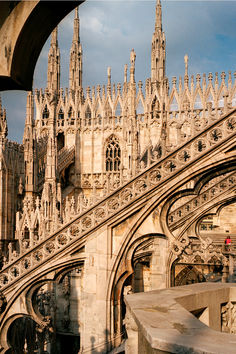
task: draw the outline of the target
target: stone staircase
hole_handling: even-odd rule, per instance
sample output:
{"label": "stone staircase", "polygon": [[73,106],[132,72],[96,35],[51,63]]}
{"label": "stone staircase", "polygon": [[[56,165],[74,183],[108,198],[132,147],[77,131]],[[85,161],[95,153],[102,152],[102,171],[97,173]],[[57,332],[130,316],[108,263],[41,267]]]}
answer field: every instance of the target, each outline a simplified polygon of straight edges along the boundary
{"label": "stone staircase", "polygon": [[73,145],[72,147],[68,148],[64,148],[59,151],[58,158],[58,171],[60,172],[67,167],[72,163],[74,162],[75,154],[75,149]]}
{"label": "stone staircase", "polygon": [[174,186],[177,183],[176,176],[180,182],[185,177],[189,176],[189,169],[198,168],[196,164],[205,162],[205,168],[209,168],[209,160],[213,155],[215,159],[218,152],[229,150],[236,142],[236,108],[225,115],[220,119],[207,127],[203,132],[197,135],[182,146],[142,172],[130,181],[91,207],[86,211],[77,216],[71,221],[63,226],[57,231],[47,237],[46,239],[40,240],[32,248],[24,250],[23,254],[12,254],[11,257],[0,272],[0,283],[3,293],[12,286],[14,288],[17,282],[21,282],[22,278],[28,274],[32,275],[35,269],[38,273],[43,264],[53,259],[66,252],[70,248],[85,242],[87,237],[100,226],[106,223],[113,217],[141,201],[145,202],[161,189],[169,190],[170,186]]}

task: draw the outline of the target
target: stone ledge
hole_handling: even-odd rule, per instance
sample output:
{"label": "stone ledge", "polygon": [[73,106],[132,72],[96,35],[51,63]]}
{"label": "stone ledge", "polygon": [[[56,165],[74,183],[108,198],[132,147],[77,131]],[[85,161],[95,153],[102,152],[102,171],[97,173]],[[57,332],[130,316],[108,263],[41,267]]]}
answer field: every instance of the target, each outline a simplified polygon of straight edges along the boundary
{"label": "stone ledge", "polygon": [[[126,318],[131,315],[137,326],[136,348],[131,345],[127,342],[127,353],[131,352],[140,354],[165,352],[170,353],[200,353],[235,354],[236,350],[236,335],[230,334],[220,332],[221,328],[221,305],[230,301],[236,301],[236,284],[210,283],[202,283],[172,288],[144,293],[139,293],[125,296],[125,301],[127,309],[127,314]],[[199,310],[207,310],[207,315],[203,317],[203,322],[198,319],[189,311],[195,312]],[[129,327],[130,321],[125,320],[129,339]],[[130,330],[135,331],[134,326]],[[202,322],[208,323],[208,326]]]}

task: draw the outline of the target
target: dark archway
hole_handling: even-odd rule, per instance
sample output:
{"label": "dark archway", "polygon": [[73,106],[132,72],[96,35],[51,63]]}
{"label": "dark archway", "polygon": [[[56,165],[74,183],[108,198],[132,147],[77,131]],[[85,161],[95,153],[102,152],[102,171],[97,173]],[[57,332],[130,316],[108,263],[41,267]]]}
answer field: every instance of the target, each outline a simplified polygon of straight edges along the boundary
{"label": "dark archway", "polygon": [[0,44],[3,49],[0,54],[1,67],[0,70],[0,91],[17,89],[22,90],[32,90],[33,74],[38,57],[45,42],[52,31],[56,26],[68,13],[81,4],[85,0],[75,1],[0,1]]}

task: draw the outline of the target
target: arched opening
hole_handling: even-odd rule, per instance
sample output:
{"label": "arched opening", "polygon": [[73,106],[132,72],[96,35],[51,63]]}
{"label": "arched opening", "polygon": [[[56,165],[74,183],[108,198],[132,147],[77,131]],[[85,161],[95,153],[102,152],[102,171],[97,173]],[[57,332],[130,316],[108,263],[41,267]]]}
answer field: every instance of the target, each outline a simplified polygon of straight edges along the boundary
{"label": "arched opening", "polygon": [[47,105],[45,105],[43,112],[43,119],[45,119],[49,118],[49,111]]}
{"label": "arched opening", "polygon": [[58,119],[64,119],[64,113],[61,107],[58,114]]}
{"label": "arched opening", "polygon": [[24,239],[25,239],[29,240],[30,236],[29,230],[27,226],[25,226],[24,231]]}
{"label": "arched opening", "polygon": [[57,139],[57,151],[60,151],[63,147],[64,149],[65,143],[65,137],[63,132],[59,133],[58,132]]}
{"label": "arched opening", "polygon": [[9,354],[20,354],[25,353],[32,354],[36,352],[36,350],[40,348],[37,337],[36,332],[36,323],[29,317],[20,317],[13,321],[13,322],[10,326],[8,332],[8,342],[10,345],[10,349],[6,352]]}

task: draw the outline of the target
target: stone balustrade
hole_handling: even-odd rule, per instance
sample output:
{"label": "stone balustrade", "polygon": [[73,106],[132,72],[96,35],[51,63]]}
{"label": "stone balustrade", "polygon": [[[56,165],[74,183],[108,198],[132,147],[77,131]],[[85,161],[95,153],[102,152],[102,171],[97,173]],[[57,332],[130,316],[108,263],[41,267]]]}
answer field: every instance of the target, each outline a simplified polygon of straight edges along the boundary
{"label": "stone balustrade", "polygon": [[125,350],[126,354],[172,353],[225,354],[234,354],[236,339],[235,335],[236,331],[236,284],[208,283],[196,284],[142,293],[133,294],[125,296],[126,310],[125,324],[128,337]]}

